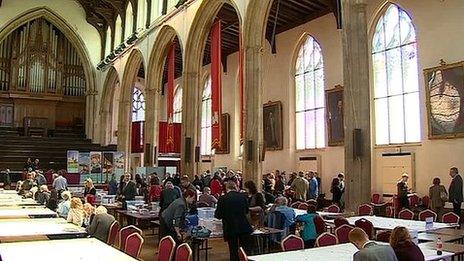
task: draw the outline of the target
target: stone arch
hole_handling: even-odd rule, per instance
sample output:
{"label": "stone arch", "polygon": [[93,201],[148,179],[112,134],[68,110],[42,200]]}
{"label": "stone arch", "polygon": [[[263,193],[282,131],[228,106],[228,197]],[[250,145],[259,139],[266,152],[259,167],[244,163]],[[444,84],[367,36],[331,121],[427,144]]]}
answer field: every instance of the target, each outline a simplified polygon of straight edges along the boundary
{"label": "stone arch", "polygon": [[43,18],[49,21],[61,31],[72,44],[78,53],[82,63],[86,80],[86,101],[85,124],[85,129],[87,137],[92,139],[97,136],[94,132],[95,128],[94,129],[96,98],[97,92],[95,88],[95,71],[92,65],[88,51],[85,46],[84,42],[71,26],[63,18],[47,7],[36,8],[31,9],[15,17],[0,29],[0,41],[2,41],[12,32],[22,25],[32,20]]}
{"label": "stone arch", "polygon": [[122,151],[126,153],[126,159],[125,166],[128,170],[131,148],[130,140],[131,130],[131,116],[132,118],[131,108],[133,89],[134,83],[136,79],[138,71],[140,66],[144,66],[144,62],[142,53],[137,49],[133,49],[129,55],[125,65],[123,77],[121,83],[121,94],[119,106],[118,125],[118,151]]}
{"label": "stone arch", "polygon": [[[228,4],[235,8],[239,20],[240,28],[242,28],[242,22],[239,10],[235,3],[230,0],[204,0],[201,4],[193,20],[188,36],[185,51],[185,55],[183,81],[184,91],[183,96],[183,107],[185,112],[182,116],[183,127],[182,130],[182,142],[181,149],[182,153],[181,168],[184,173],[193,177],[197,170],[193,161],[193,156],[195,152],[195,146],[198,146],[199,134],[199,117],[200,95],[203,89],[202,80],[202,62],[207,39],[215,18],[223,5]],[[190,148],[186,148],[185,143],[186,138],[191,138]],[[188,159],[185,155],[189,155]]]}
{"label": "stone arch", "polygon": [[[161,91],[163,82],[163,73],[166,57],[168,54],[171,44],[177,36],[180,43],[179,46],[183,54],[182,45],[179,35],[173,27],[166,25],[159,30],[150,55],[148,65],[145,95],[146,103],[145,144],[150,144],[152,148],[159,145],[158,144],[159,123],[158,125],[160,108],[159,109]],[[151,151],[147,154],[152,156],[146,162],[153,167],[156,163],[156,159]]]}
{"label": "stone arch", "polygon": [[112,118],[113,120],[112,113],[114,113],[112,106],[116,99],[115,94],[115,85],[120,82],[119,75],[115,68],[111,67],[108,71],[103,88],[100,105],[100,127],[101,125],[100,140],[102,145],[106,145],[110,143],[111,140],[109,135],[114,135],[108,133],[108,130],[111,129],[112,123]]}

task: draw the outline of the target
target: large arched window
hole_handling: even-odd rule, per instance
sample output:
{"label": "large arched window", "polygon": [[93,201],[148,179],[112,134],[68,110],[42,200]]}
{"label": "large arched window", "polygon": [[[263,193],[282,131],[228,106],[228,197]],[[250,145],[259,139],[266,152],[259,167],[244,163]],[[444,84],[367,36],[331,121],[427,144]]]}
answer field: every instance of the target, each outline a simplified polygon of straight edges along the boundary
{"label": "large arched window", "polygon": [[123,34],[122,29],[122,20],[120,15],[118,15],[115,24],[115,30],[114,45],[112,46],[117,47],[122,41]]}
{"label": "large arched window", "polygon": [[398,144],[416,142],[420,142],[421,138],[419,90],[418,79],[417,46],[415,29],[410,17],[406,12],[396,5],[390,4],[378,21],[373,38],[372,47],[372,53],[374,80],[374,97],[375,115],[376,145]]}
{"label": "large arched window", "polygon": [[131,2],[129,2],[126,9],[125,18],[125,24],[124,39],[128,38],[133,32],[134,17],[133,16],[133,8]]}
{"label": "large arched window", "polygon": [[208,77],[203,90],[202,101],[201,124],[201,155],[211,155],[212,148],[211,144],[212,136],[211,138],[212,132],[212,108],[211,77]]}
{"label": "large arched window", "polygon": [[147,17],[147,4],[146,0],[138,0],[137,5],[137,29],[143,29],[146,27]]}
{"label": "large arched window", "polygon": [[132,107],[132,122],[137,122],[146,120],[145,119],[145,101],[144,96],[142,92],[139,88],[134,88],[133,94]]}
{"label": "large arched window", "polygon": [[323,148],[326,143],[325,132],[325,101],[324,72],[323,59],[321,47],[313,37],[308,36],[302,45],[301,45],[296,63],[295,77],[296,103],[296,146],[297,150]]}
{"label": "large arched window", "polygon": [[111,27],[108,27],[106,34],[105,51],[105,55],[109,55],[110,54],[112,50],[111,46],[112,34]]}
{"label": "large arched window", "polygon": [[182,121],[182,87],[179,85],[177,85],[174,92],[173,111],[173,122],[176,123],[181,123]]}

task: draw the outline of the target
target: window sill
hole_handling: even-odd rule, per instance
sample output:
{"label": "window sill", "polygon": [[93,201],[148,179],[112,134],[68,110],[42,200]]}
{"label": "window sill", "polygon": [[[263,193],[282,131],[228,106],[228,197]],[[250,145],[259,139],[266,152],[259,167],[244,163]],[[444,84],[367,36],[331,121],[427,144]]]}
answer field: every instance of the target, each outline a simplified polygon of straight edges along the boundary
{"label": "window sill", "polygon": [[416,142],[418,143],[407,143],[397,144],[379,145],[374,145],[374,149],[387,149],[392,148],[409,147],[417,147],[422,146],[422,143],[420,142]]}
{"label": "window sill", "polygon": [[327,147],[323,148],[319,148],[311,149],[295,149],[296,153],[307,153],[322,152],[326,151]]}

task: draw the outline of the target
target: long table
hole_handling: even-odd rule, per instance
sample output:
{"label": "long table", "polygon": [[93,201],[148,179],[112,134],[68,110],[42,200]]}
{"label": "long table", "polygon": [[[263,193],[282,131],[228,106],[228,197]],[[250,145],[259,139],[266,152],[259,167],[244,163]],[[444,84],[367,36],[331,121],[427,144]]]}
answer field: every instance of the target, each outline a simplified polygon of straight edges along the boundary
{"label": "long table", "polygon": [[[317,211],[316,213],[320,216],[325,219],[334,218],[338,217],[339,216],[343,216],[347,214],[345,213],[336,213],[324,211]],[[296,209],[298,208],[293,208],[295,212],[296,216],[306,214],[307,212],[306,210]]]}
{"label": "long table", "polygon": [[[398,226],[403,226],[411,230],[415,230],[418,232],[423,232],[445,228],[456,227],[456,224],[440,223],[434,222],[432,228],[426,229],[425,225],[425,221],[407,220],[392,218],[373,216],[356,216],[347,218],[350,225],[354,225],[356,221],[363,218],[368,220],[374,225],[374,229],[381,230],[392,230]],[[328,220],[327,223],[333,223],[333,220]]]}
{"label": "long table", "polygon": [[[326,261],[330,260],[345,261],[352,261],[354,255],[358,250],[352,243],[348,243],[346,244],[340,244],[331,246],[314,248],[295,251],[280,252],[278,253],[254,256],[250,256],[248,260],[261,261],[273,261],[277,260],[282,261],[308,260],[315,261]],[[425,247],[421,247],[419,244],[421,250],[425,256],[425,260],[429,261],[438,260],[445,258],[452,257],[455,253],[445,252],[439,256],[436,254],[436,250]]]}
{"label": "long table", "polygon": [[60,261],[64,260],[71,261],[87,261],[100,260],[127,261],[136,260],[128,255],[94,238],[83,238],[79,239],[70,239],[47,241],[24,242],[0,244],[0,254],[3,261],[36,260],[37,257],[45,259],[49,261]]}
{"label": "long table", "polygon": [[14,207],[10,208],[0,208],[0,220],[3,219],[11,219],[32,218],[50,218],[57,217],[57,213],[47,208],[43,207],[34,207],[30,208],[26,207]]}
{"label": "long table", "polygon": [[66,219],[58,218],[45,218],[41,219],[12,219],[0,220],[0,243],[8,242],[31,241],[54,239],[73,238],[85,237],[87,234],[84,228],[75,225],[71,223],[67,223]]}
{"label": "long table", "polygon": [[0,207],[5,207],[22,206],[39,206],[40,204],[33,199],[32,198],[28,198],[26,199],[0,199]]}

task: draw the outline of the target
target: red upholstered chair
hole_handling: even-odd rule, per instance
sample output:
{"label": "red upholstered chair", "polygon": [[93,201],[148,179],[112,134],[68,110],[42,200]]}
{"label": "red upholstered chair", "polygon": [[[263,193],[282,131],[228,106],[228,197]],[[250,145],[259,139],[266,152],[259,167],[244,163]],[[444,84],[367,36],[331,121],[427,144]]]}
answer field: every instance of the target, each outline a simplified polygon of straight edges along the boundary
{"label": "red upholstered chair", "polygon": [[129,255],[137,259],[139,256],[144,240],[142,236],[139,233],[135,232],[134,232],[127,237],[126,242],[124,249],[124,252]]}
{"label": "red upholstered chair", "polygon": [[119,231],[119,238],[118,236],[119,242],[119,249],[124,252],[126,241],[129,235],[130,235],[133,233],[138,233],[141,235],[142,235],[142,231],[138,228],[132,225],[130,225],[123,228]]}
{"label": "red upholstered chair", "polygon": [[290,251],[304,249],[304,243],[303,239],[295,235],[289,235],[284,239],[282,240],[281,245],[283,251]]}
{"label": "red upholstered chair", "polygon": [[298,208],[301,202],[295,202],[291,204],[291,207],[294,208]]}
{"label": "red upholstered chair", "polygon": [[382,242],[388,243],[390,239],[391,233],[391,231],[389,230],[385,230],[380,232],[377,234],[376,240]]}
{"label": "red upholstered chair", "polygon": [[334,245],[338,244],[338,240],[336,236],[332,234],[326,232],[317,237],[315,244],[316,247],[320,247]]}
{"label": "red upholstered chair", "polygon": [[309,204],[305,203],[301,203],[298,205],[298,209],[303,210],[307,210],[309,208]]}
{"label": "red upholstered chair", "polygon": [[408,197],[410,206],[413,207],[417,207],[419,204],[419,197],[415,194],[413,194]]}
{"label": "red upholstered chair", "polygon": [[414,219],[414,212],[410,211],[412,210],[406,209],[401,210],[398,214],[398,217],[399,219],[412,220]]}
{"label": "red upholstered chair", "polygon": [[159,243],[158,252],[158,261],[171,261],[173,258],[176,247],[176,243],[172,237],[170,236],[166,236],[161,239]]}
{"label": "red upholstered chair", "polygon": [[349,221],[346,218],[342,217],[336,217],[334,221],[334,224],[337,229],[339,227],[346,224],[347,225],[349,225]]}
{"label": "red upholstered chair", "polygon": [[116,241],[118,237],[119,227],[119,223],[116,221],[114,221],[110,227],[110,228],[107,240],[107,244],[111,246],[116,245]]}
{"label": "red upholstered chair", "polygon": [[330,205],[327,209],[328,212],[333,213],[340,213],[340,207],[335,204],[331,204],[333,205]]}
{"label": "red upholstered chair", "polygon": [[238,251],[239,253],[238,252],[239,256],[239,261],[247,261],[249,260],[247,255],[241,246]]}
{"label": "red upholstered chair", "polygon": [[373,213],[373,207],[371,205],[367,204],[363,204],[358,207],[358,215],[361,216],[365,216],[372,215]]}
{"label": "red upholstered chair", "polygon": [[425,218],[433,217],[433,219],[435,222],[437,218],[437,214],[433,211],[428,209],[425,210],[420,212],[418,216],[418,218],[420,221],[424,221],[427,219]]}
{"label": "red upholstered chair", "polygon": [[430,197],[426,195],[424,197],[423,195],[421,202],[422,200],[422,206],[428,209],[429,207],[430,209]]}
{"label": "red upholstered chair", "polygon": [[373,193],[371,200],[373,204],[381,204],[382,202],[381,203],[381,198],[380,194],[376,193],[374,195]]}
{"label": "red upholstered chair", "polygon": [[364,230],[367,235],[368,235],[369,239],[373,239],[373,232],[374,230],[373,225],[369,220],[362,218],[355,221],[355,226],[360,228]]}
{"label": "red upholstered chair", "polygon": [[444,214],[442,217],[442,222],[444,223],[448,223],[459,224],[460,220],[460,217],[456,214],[452,212],[451,212]]}
{"label": "red upholstered chair", "polygon": [[327,228],[325,222],[321,216],[317,215],[314,218],[314,222],[317,234],[319,235],[327,231]]}
{"label": "red upholstered chair", "polygon": [[395,211],[393,206],[387,206],[386,209],[386,217],[393,218],[395,217]]}
{"label": "red upholstered chair", "polygon": [[190,261],[192,256],[192,251],[190,247],[187,243],[183,243],[178,247],[176,251],[176,255],[175,260],[178,261]]}
{"label": "red upholstered chair", "polygon": [[335,229],[335,234],[338,240],[338,243],[342,244],[345,243],[349,243],[349,239],[348,236],[350,232],[353,228],[352,226],[348,225],[345,224]]}

